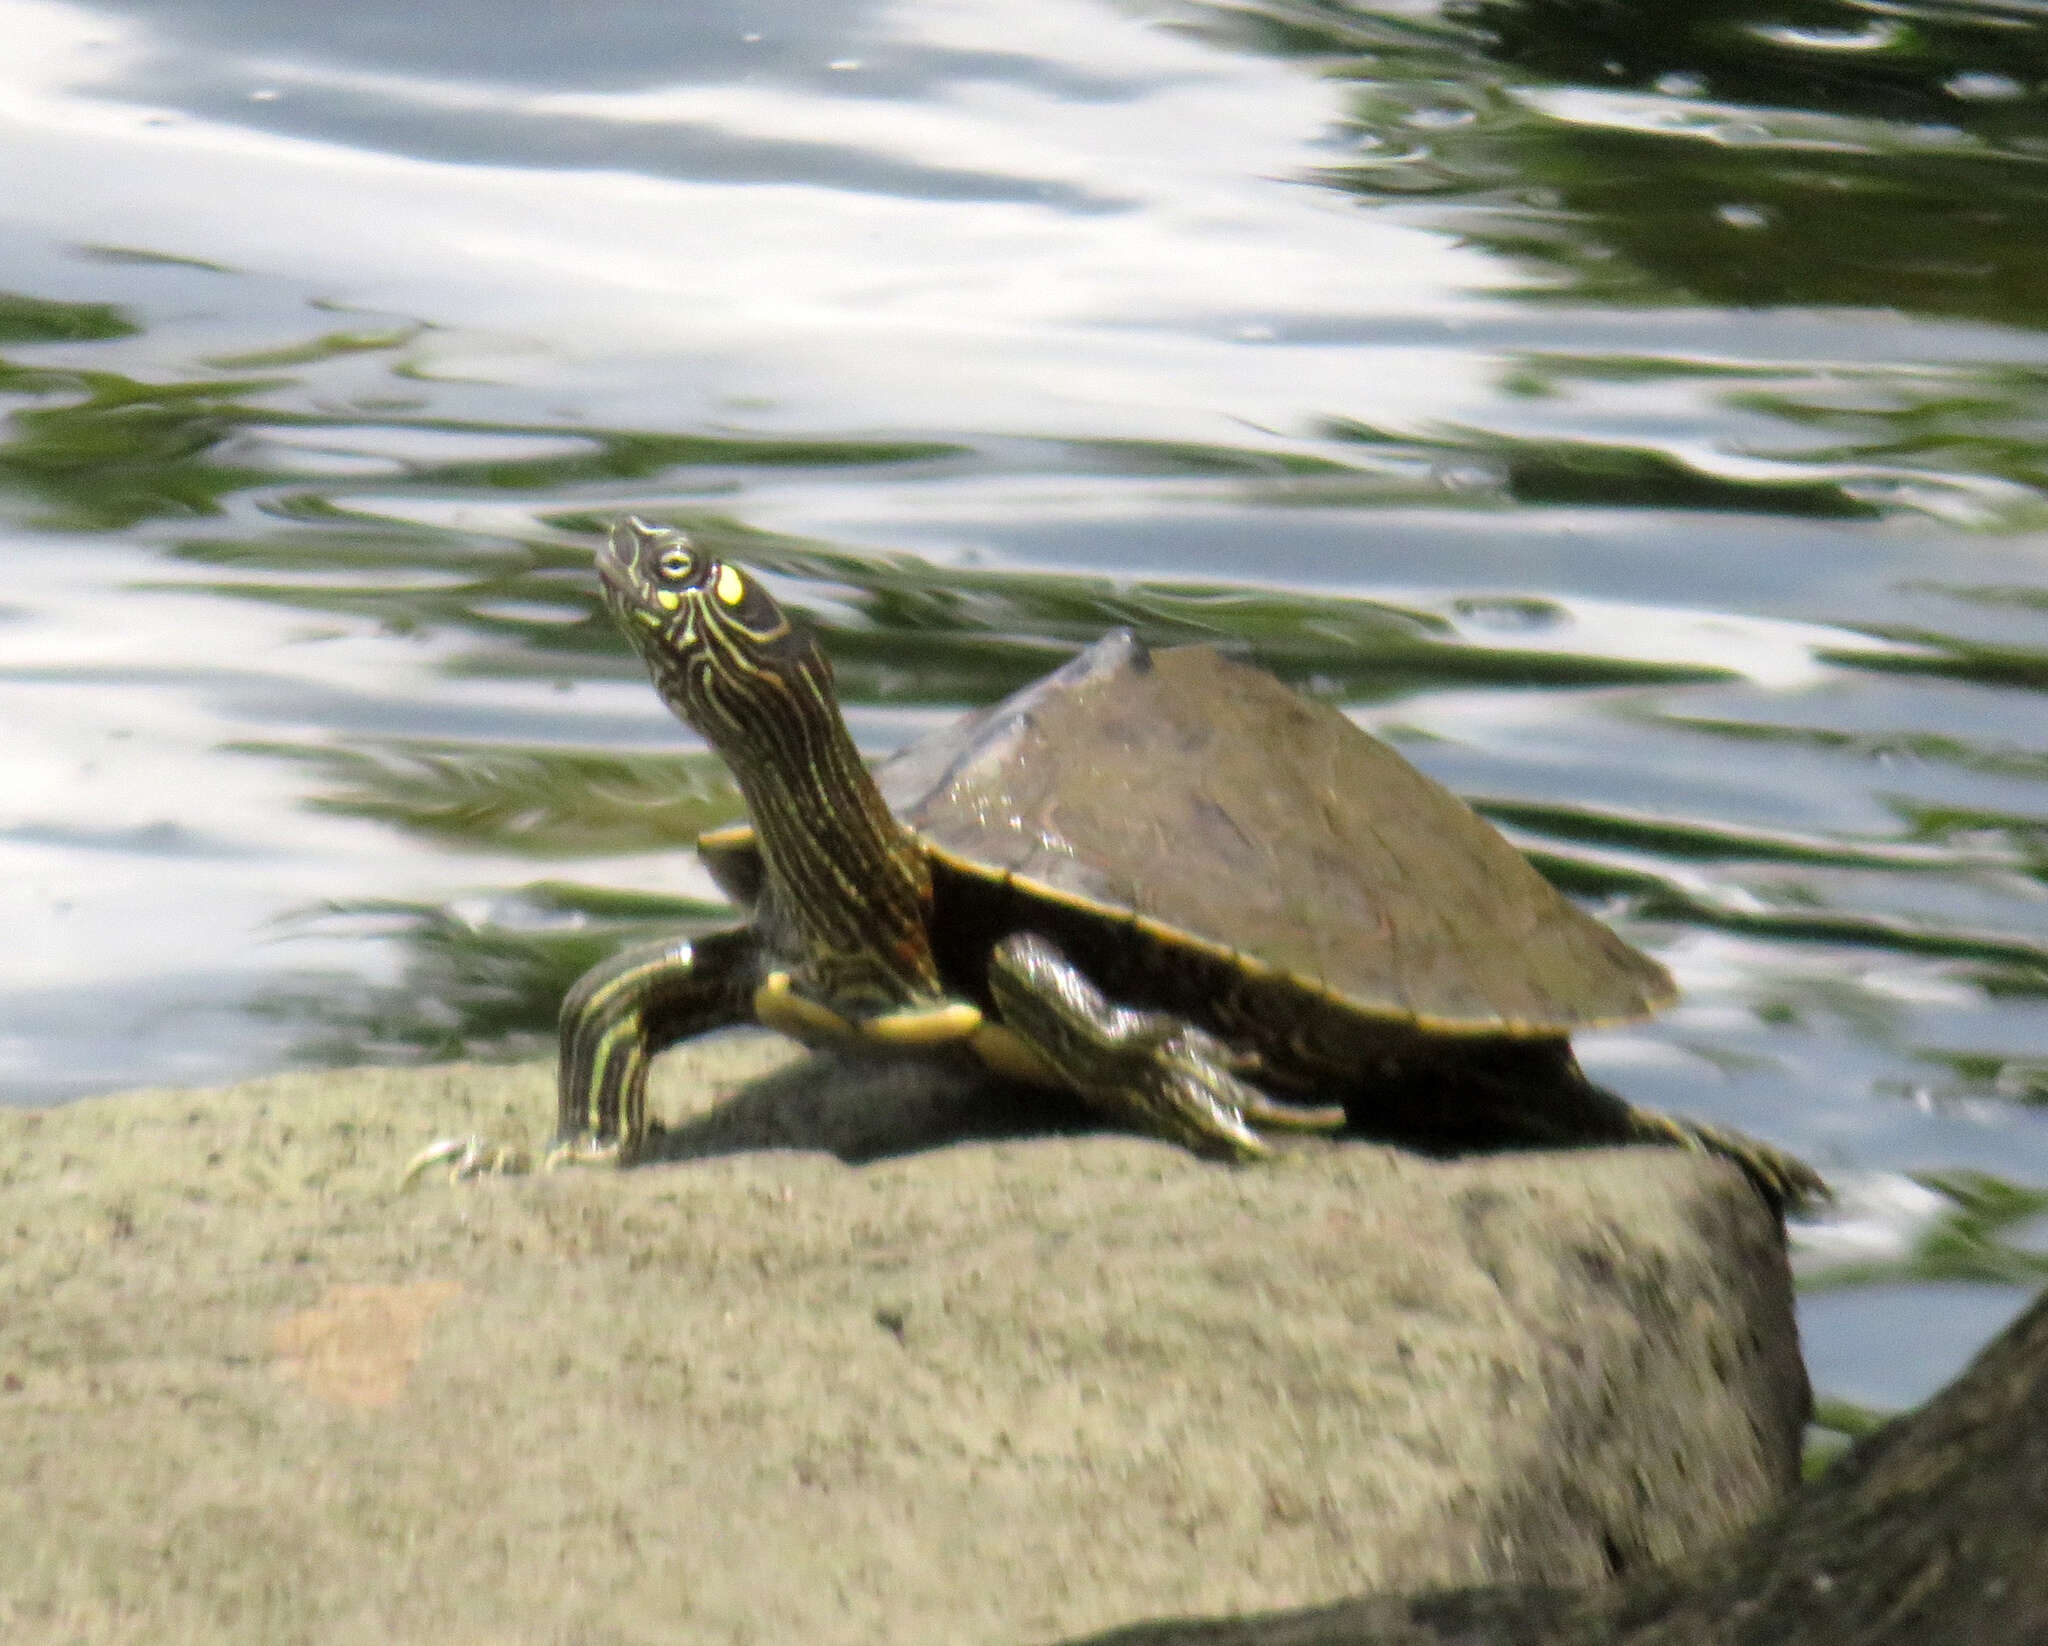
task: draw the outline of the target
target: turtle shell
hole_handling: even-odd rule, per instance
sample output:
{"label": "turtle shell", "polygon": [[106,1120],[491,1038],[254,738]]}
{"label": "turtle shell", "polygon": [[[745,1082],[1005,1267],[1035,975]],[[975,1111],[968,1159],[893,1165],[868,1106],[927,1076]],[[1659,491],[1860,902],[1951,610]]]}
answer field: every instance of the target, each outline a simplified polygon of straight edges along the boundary
{"label": "turtle shell", "polygon": [[[1008,699],[924,739],[877,767],[875,775],[890,808],[925,844],[937,868],[1007,888],[1011,900],[1055,906],[1061,927],[1093,931],[1096,949],[1144,943],[1225,964],[1244,981],[1308,992],[1355,1014],[1433,1034],[1546,1037],[1650,1014],[1674,996],[1667,972],[1561,896],[1507,840],[1463,802],[1331,706],[1302,697],[1266,672],[1201,645],[1151,652],[1120,630]],[[705,837],[706,859],[733,892],[759,882],[750,829]]]}

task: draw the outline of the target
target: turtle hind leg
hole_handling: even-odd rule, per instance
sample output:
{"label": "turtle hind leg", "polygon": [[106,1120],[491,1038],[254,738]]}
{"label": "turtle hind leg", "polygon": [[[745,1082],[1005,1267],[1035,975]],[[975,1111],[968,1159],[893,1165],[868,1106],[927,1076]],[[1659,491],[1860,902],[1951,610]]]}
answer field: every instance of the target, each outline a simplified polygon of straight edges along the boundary
{"label": "turtle hind leg", "polygon": [[988,986],[1005,1028],[1092,1105],[1141,1131],[1208,1155],[1246,1161],[1268,1155],[1272,1148],[1257,1128],[1329,1130],[1344,1124],[1343,1109],[1290,1106],[1273,1099],[1232,1072],[1238,1059],[1222,1041],[1170,1014],[1116,1006],[1047,939],[1022,932],[997,943],[989,958]]}
{"label": "turtle hind leg", "polygon": [[1806,1164],[1742,1134],[1635,1106],[1586,1077],[1563,1036],[1538,1038],[1505,1038],[1429,1044],[1403,1061],[1391,1059],[1360,1092],[1353,1123],[1370,1135],[1439,1154],[1643,1144],[1678,1148],[1724,1158],[1739,1167],[1775,1212],[1831,1197],[1822,1177]]}
{"label": "turtle hind leg", "polygon": [[1639,1141],[1677,1147],[1726,1159],[1740,1168],[1770,1205],[1779,1212],[1833,1199],[1833,1192],[1819,1172],[1803,1161],[1739,1132],[1631,1106],[1628,1111],[1633,1137]]}

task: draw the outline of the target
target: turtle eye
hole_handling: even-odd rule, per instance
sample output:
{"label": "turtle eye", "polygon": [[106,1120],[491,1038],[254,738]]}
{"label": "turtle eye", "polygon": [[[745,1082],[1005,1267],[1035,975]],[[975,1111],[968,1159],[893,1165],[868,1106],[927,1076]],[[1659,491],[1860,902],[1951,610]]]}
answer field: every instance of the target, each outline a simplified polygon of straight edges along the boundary
{"label": "turtle eye", "polygon": [[695,557],[687,546],[677,543],[665,548],[657,560],[657,569],[664,578],[673,581],[684,581],[694,573],[696,564]]}

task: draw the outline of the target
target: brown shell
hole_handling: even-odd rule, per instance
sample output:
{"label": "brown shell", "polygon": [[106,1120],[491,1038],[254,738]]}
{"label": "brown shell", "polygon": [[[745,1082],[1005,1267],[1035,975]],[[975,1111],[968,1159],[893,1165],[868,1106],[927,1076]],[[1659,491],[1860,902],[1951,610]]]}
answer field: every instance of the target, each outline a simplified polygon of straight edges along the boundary
{"label": "brown shell", "polygon": [[1189,945],[1367,1013],[1440,1033],[1548,1035],[1649,1014],[1674,996],[1669,974],[1556,892],[1509,842],[1454,795],[1330,706],[1300,696],[1267,673],[1202,646],[1152,652],[1118,632],[1012,698],[917,743],[876,770],[887,802],[943,862],[1176,945]]}

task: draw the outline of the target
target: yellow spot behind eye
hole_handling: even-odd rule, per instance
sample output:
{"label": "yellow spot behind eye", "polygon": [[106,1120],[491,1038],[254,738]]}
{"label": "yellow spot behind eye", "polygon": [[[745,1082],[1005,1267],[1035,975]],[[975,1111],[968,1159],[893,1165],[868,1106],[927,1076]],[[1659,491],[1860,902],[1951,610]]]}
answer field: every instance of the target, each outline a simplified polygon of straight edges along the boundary
{"label": "yellow spot behind eye", "polygon": [[738,606],[745,596],[745,582],[741,574],[730,565],[721,566],[716,583],[716,593],[721,602],[729,606]]}
{"label": "yellow spot behind eye", "polygon": [[655,590],[654,597],[658,604],[666,611],[673,612],[679,609],[681,602],[681,596],[674,591],[665,589]]}

